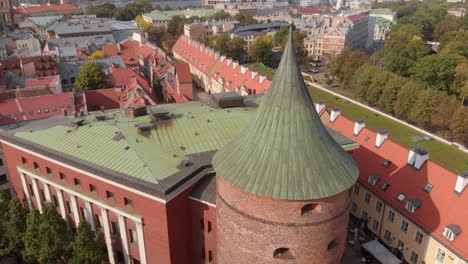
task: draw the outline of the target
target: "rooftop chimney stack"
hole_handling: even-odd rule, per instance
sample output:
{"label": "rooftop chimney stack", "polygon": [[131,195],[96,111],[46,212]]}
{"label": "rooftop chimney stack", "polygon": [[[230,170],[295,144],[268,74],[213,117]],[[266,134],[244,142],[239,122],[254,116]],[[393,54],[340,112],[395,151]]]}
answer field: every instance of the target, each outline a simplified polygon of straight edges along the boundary
{"label": "rooftop chimney stack", "polygon": [[260,78],[259,81],[261,85],[266,79],[266,75],[260,75]]}
{"label": "rooftop chimney stack", "polygon": [[256,77],[258,73],[255,71],[251,71],[251,78],[252,80],[256,78],[254,77]]}
{"label": "rooftop chimney stack", "polygon": [[230,66],[230,65],[233,61],[233,59],[232,58],[228,58],[227,61],[227,65]]}
{"label": "rooftop chimney stack", "polygon": [[325,103],[321,101],[317,103],[316,102],[315,106],[317,113],[320,114],[325,107]]}
{"label": "rooftop chimney stack", "polygon": [[222,63],[226,58],[226,56],[225,55],[221,55],[220,59]]}
{"label": "rooftop chimney stack", "polygon": [[386,130],[381,130],[377,132],[375,145],[378,149],[379,148],[383,145],[384,141],[388,138],[388,131]]}
{"label": "rooftop chimney stack", "polygon": [[218,52],[216,52],[215,55],[215,59],[218,59],[220,57],[220,53]]}
{"label": "rooftop chimney stack", "polygon": [[233,65],[232,63],[233,67],[233,69],[237,69],[236,68],[239,64],[239,62],[237,61],[233,61]]}
{"label": "rooftop chimney stack", "polygon": [[355,135],[353,136],[358,136],[360,132],[364,129],[365,125],[365,121],[363,119],[359,119],[355,121],[354,130],[353,134]]}
{"label": "rooftop chimney stack", "polygon": [[248,68],[246,65],[241,65],[241,74],[243,74],[243,75],[247,72]]}
{"label": "rooftop chimney stack", "polygon": [[456,194],[461,195],[461,194],[468,185],[468,171],[461,172],[458,176],[455,187],[455,192]]}
{"label": "rooftop chimney stack", "polygon": [[426,150],[419,147],[414,147],[410,149],[408,159],[408,164],[419,170],[424,164],[428,159],[429,155],[429,152]]}
{"label": "rooftop chimney stack", "polygon": [[330,114],[330,122],[332,122],[332,123],[339,117],[340,113],[341,113],[340,108],[333,108]]}

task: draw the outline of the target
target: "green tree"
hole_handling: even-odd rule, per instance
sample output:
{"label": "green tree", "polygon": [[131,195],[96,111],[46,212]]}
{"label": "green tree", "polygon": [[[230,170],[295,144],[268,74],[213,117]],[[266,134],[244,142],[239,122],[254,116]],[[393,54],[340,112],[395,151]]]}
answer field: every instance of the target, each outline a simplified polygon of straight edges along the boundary
{"label": "green tree", "polygon": [[84,263],[91,264],[101,264],[108,263],[107,256],[105,252],[106,247],[102,235],[98,235],[94,233],[91,229],[90,225],[85,220],[81,220],[78,226],[77,230],[72,246],[73,252],[69,263],[74,264],[80,264]]}
{"label": "green tree", "polygon": [[28,263],[38,263],[40,254],[41,247],[43,243],[42,239],[40,226],[41,222],[41,215],[37,209],[32,209],[27,216],[26,223],[26,229],[24,235],[22,239],[24,246],[24,250],[23,255],[25,259]]}
{"label": "green tree", "polygon": [[253,59],[257,62],[261,62],[267,66],[271,66],[273,51],[272,53],[273,43],[273,37],[270,35],[263,35],[265,36],[258,37],[254,40],[251,46],[250,54]]}
{"label": "green tree", "polygon": [[423,37],[423,35],[420,28],[418,26],[411,24],[406,24],[396,23],[398,24],[393,24],[391,27],[391,32],[395,34],[396,33],[400,32],[401,33],[405,33],[410,35],[413,36]]}
{"label": "green tree", "polygon": [[163,99],[163,95],[162,91],[163,87],[162,86],[161,81],[157,76],[153,76],[153,90],[154,94],[159,101],[162,101]]}
{"label": "green tree", "polygon": [[390,73],[385,71],[377,70],[375,75],[373,76],[365,97],[369,104],[369,105],[374,106],[378,105],[380,99],[385,85],[388,83],[389,79],[391,79],[391,75]]}
{"label": "green tree", "polygon": [[9,191],[10,190],[4,190],[0,191],[0,208],[2,208],[2,210],[0,210],[0,257],[8,254],[6,250],[8,246],[9,241],[5,235],[7,231],[7,229],[6,225],[9,219],[8,211],[3,209],[4,208],[8,208],[11,200],[11,195]]}
{"label": "green tree", "polygon": [[433,54],[425,57],[421,59],[409,69],[410,76],[422,85],[435,90],[444,91],[449,92],[447,93],[452,94],[451,88],[454,77],[457,64],[456,60],[453,57]]}
{"label": "green tree", "polygon": [[226,50],[226,54],[231,57],[236,59],[240,61],[242,57],[246,52],[245,47],[246,43],[245,42],[243,39],[239,37],[235,37],[235,38],[229,40],[227,44]]}
{"label": "green tree", "polygon": [[4,236],[7,242],[5,250],[5,255],[14,254],[19,258],[24,248],[22,238],[26,230],[26,221],[27,211],[23,207],[17,198],[10,200],[7,213],[8,216],[4,226],[5,228]]}
{"label": "green tree", "polygon": [[103,52],[98,50],[99,51],[96,51],[86,58],[89,60],[98,59],[102,59],[104,57]]}
{"label": "green tree", "polygon": [[281,26],[275,33],[273,39],[273,43],[275,47],[280,46],[284,47],[284,43],[285,44],[288,37],[289,27],[287,26]]}
{"label": "green tree", "polygon": [[354,51],[349,48],[346,48],[341,51],[341,53],[333,59],[331,63],[327,65],[328,68],[331,74],[337,78],[343,88],[350,88],[353,77],[354,72],[361,66],[365,63],[367,59],[366,55],[362,52],[358,51]]}
{"label": "green tree", "polygon": [[92,90],[97,89],[105,88],[106,86],[104,78],[104,74],[101,67],[98,63],[92,62],[87,63],[81,68],[79,76],[75,83],[75,88],[80,91]]}
{"label": "green tree", "polygon": [[432,120],[432,116],[436,111],[440,101],[442,97],[442,93],[428,89],[420,93],[416,101],[409,114],[409,119],[414,122],[419,126],[425,128],[430,128]]}
{"label": "green tree", "polygon": [[452,131],[453,135],[455,139],[456,140],[462,144],[467,145],[468,145],[468,107],[462,105],[458,107],[450,121],[450,127]]}
{"label": "green tree", "polygon": [[455,72],[452,90],[456,92],[458,96],[461,100],[463,105],[463,103],[465,98],[468,98],[468,61],[466,61],[461,63],[456,67]]}
{"label": "green tree", "polygon": [[135,21],[140,27],[143,31],[144,32],[149,32],[152,26],[152,24],[147,22],[143,19],[142,15],[139,15],[135,17]]}
{"label": "green tree", "polygon": [[210,47],[211,47],[216,51],[222,54],[226,54],[227,52],[228,44],[231,40],[229,36],[226,34],[220,34],[212,37],[208,42]]}
{"label": "green tree", "polygon": [[70,247],[72,240],[72,234],[68,228],[67,224],[57,212],[55,206],[51,204],[47,204],[44,209],[39,226],[39,235],[41,243],[39,250],[39,258],[41,263],[66,263],[66,261],[70,252]]}
{"label": "green tree", "polygon": [[457,55],[466,58],[468,57],[468,31],[459,29],[461,30],[447,32],[440,37],[440,47],[439,45],[440,54],[447,55]]}
{"label": "green tree", "polygon": [[419,37],[414,36],[407,33],[401,32],[391,33],[391,37],[386,43],[384,49],[384,57],[386,65],[386,69],[399,75],[405,77],[409,76],[408,70],[415,64],[417,60],[425,56],[429,52],[429,48],[426,46],[424,41]]}
{"label": "green tree", "polygon": [[438,39],[443,35],[448,32],[456,30],[460,27],[460,19],[459,19],[452,15],[447,15],[444,19],[440,21],[434,26],[434,30],[433,37],[434,39]]}
{"label": "green tree", "polygon": [[364,64],[364,65],[358,68],[353,76],[352,81],[352,87],[355,94],[360,98],[365,99],[372,81],[374,75],[375,76],[380,71],[378,68],[368,64]]}
{"label": "green tree", "polygon": [[420,85],[413,81],[409,80],[403,85],[397,95],[397,99],[394,105],[394,112],[397,117],[408,120],[409,119],[409,115],[418,97],[424,90]]}
{"label": "green tree", "polygon": [[384,85],[381,96],[378,102],[378,106],[384,111],[393,114],[394,110],[394,105],[397,99],[397,96],[400,89],[405,83],[407,81],[405,78],[394,75],[393,74],[391,79]]}
{"label": "green tree", "polygon": [[251,24],[256,24],[259,22],[251,16],[249,15],[238,13],[233,18],[237,20],[242,24],[246,25]]}
{"label": "green tree", "polygon": [[432,115],[431,119],[431,123],[434,127],[442,136],[447,137],[451,136],[450,122],[454,114],[458,107],[458,103],[456,98],[451,97],[444,95],[438,104],[436,111]]}

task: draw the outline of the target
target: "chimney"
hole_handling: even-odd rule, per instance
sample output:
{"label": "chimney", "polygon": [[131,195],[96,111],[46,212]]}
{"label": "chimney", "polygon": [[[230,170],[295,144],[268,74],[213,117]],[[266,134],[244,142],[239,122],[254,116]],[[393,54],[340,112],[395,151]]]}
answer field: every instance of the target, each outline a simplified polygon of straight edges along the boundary
{"label": "chimney", "polygon": [[226,56],[225,55],[221,55],[221,58],[220,59],[222,63],[226,58]]}
{"label": "chimney", "polygon": [[215,59],[218,59],[220,57],[220,53],[218,52],[216,52],[215,55]]}
{"label": "chimney", "polygon": [[254,77],[256,77],[258,73],[255,71],[251,71],[251,78],[252,80],[256,78]]}
{"label": "chimney", "polygon": [[239,64],[239,62],[237,61],[233,61],[233,65],[232,63],[233,67],[233,69],[237,69],[236,68]]}
{"label": "chimney", "polygon": [[117,51],[120,52],[121,52],[121,47],[120,43],[117,43]]}
{"label": "chimney", "polygon": [[266,79],[266,75],[260,75],[259,81],[261,85]]}
{"label": "chimney", "polygon": [[317,113],[320,114],[325,107],[325,103],[321,101],[317,103],[316,102],[315,106]]}
{"label": "chimney", "polygon": [[410,149],[408,159],[408,164],[419,170],[424,164],[428,159],[429,155],[429,152],[426,150],[419,147],[414,147]]}
{"label": "chimney", "polygon": [[384,141],[388,138],[388,131],[386,130],[381,130],[377,132],[375,144],[376,147],[379,148],[383,145]]}
{"label": "chimney", "polygon": [[354,130],[353,134],[355,135],[353,136],[358,136],[360,132],[364,129],[365,125],[365,121],[363,119],[359,119],[355,121]]}
{"label": "chimney", "polygon": [[247,72],[248,68],[246,65],[241,65],[241,74],[243,74],[243,75]]}
{"label": "chimney", "polygon": [[340,113],[340,108],[333,108],[330,114],[330,122],[332,122],[333,123],[339,116],[341,112]]}
{"label": "chimney", "polygon": [[228,58],[227,61],[227,65],[230,66],[230,65],[233,61],[233,59],[232,58]]}
{"label": "chimney", "polygon": [[465,171],[461,173],[456,177],[458,177],[456,182],[455,189],[455,193],[459,195],[461,195],[463,191],[468,185],[468,171]]}

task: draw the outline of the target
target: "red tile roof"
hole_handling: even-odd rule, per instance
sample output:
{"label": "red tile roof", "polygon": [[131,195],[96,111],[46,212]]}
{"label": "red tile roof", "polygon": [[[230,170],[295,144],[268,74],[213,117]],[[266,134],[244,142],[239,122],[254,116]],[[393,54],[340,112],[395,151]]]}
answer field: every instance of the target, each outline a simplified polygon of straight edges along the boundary
{"label": "red tile roof", "polygon": [[184,36],[180,36],[173,48],[173,52],[177,53],[182,57],[190,64],[196,68],[201,72],[206,75],[208,74],[215,64],[217,60],[215,57],[215,54],[213,50],[205,48],[203,44],[201,44],[196,41],[191,40]]}
{"label": "red tile roof", "polygon": [[77,11],[81,11],[81,9],[77,6],[70,4],[55,4],[51,5],[44,5],[28,7],[19,7],[15,9],[14,10],[15,13],[23,15],[34,14],[52,12],[56,12]]}
{"label": "red tile roof", "polygon": [[[121,107],[120,102],[121,88],[110,88],[108,89],[103,89],[93,90],[87,91],[83,93],[83,103],[81,104],[86,104],[86,110],[91,111],[100,110],[101,108],[106,109],[117,109]],[[79,103],[75,99],[75,104],[79,105]]]}
{"label": "red tile roof", "polygon": [[190,67],[188,63],[179,63],[175,64],[176,75],[177,75],[179,83],[192,83],[192,76],[190,71]]}
{"label": "red tile roof", "polygon": [[322,14],[322,9],[318,7],[309,7],[307,8],[299,8],[295,9],[298,10],[296,11],[302,14]]}
{"label": "red tile roof", "polygon": [[15,117],[17,117],[18,121],[35,120],[63,114],[63,109],[67,109],[70,114],[74,109],[74,96],[72,92],[67,93],[47,95],[4,100],[0,102],[0,125],[10,124],[15,122]]}
{"label": "red tile roof", "polygon": [[[379,149],[374,146],[377,133],[365,128],[357,137],[353,135],[354,123],[341,116],[333,123],[328,122],[327,125],[339,132],[355,140],[361,147],[352,153],[360,167],[360,175],[359,182],[367,187],[425,230],[447,247],[452,249],[466,260],[468,259],[468,210],[463,210],[460,206],[468,205],[468,189],[460,195],[454,194],[454,189],[457,178],[455,174],[430,161],[426,162],[419,171],[407,165],[409,150],[387,139]],[[443,235],[444,227],[451,224],[457,224],[464,230],[451,243]],[[412,214],[405,210],[406,201],[411,199],[419,199],[423,204]],[[383,177],[376,186],[372,186],[367,182],[369,175],[379,173]],[[423,189],[427,183],[434,185],[433,190],[428,193]],[[396,198],[401,192],[406,196],[406,200],[400,203]],[[391,160],[394,164],[389,168],[385,168],[383,164],[385,160]],[[385,191],[380,188],[383,183],[387,183],[391,186]]]}
{"label": "red tile roof", "polygon": [[55,88],[60,80],[59,76],[47,76],[45,77],[40,77],[31,79],[27,79],[25,85],[26,87],[24,88],[31,88],[48,86],[54,88]]}
{"label": "red tile roof", "polygon": [[[132,40],[119,44],[107,45],[103,47],[103,53],[105,58],[113,56],[119,56],[122,58],[126,65],[132,65],[137,64],[140,57],[145,60],[149,58],[155,51],[151,48],[146,46],[141,46],[140,42]],[[119,50],[119,45],[120,47],[120,53]]]}
{"label": "red tile roof", "polygon": [[[152,89],[146,78],[142,76],[133,70],[129,68],[115,68],[111,75],[114,86],[122,89],[122,93],[120,97],[121,107],[132,105],[155,105],[157,100],[153,94]],[[142,88],[142,93],[138,92],[138,87]]]}
{"label": "red tile roof", "polygon": [[163,85],[164,89],[169,97],[170,97],[177,103],[183,103],[191,101],[189,100],[185,97],[183,95],[179,95],[175,90],[174,86],[175,84],[173,80],[173,76],[164,79]]}
{"label": "red tile roof", "polygon": [[358,14],[349,16],[347,17],[349,21],[350,20],[353,23],[355,23],[364,19],[366,19],[370,16],[366,13],[361,13],[363,14]]}

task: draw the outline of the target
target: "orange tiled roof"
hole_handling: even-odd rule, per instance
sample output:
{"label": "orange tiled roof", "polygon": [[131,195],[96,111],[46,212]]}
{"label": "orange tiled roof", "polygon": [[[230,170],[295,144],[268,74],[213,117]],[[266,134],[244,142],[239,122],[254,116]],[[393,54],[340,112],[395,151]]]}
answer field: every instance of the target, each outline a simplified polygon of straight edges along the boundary
{"label": "orange tiled roof", "polygon": [[[119,87],[122,89],[122,93],[120,97],[121,107],[126,106],[133,105],[137,106],[144,105],[156,105],[156,99],[153,94],[151,86],[145,78],[130,68],[114,68],[112,74],[112,80],[115,87]],[[139,92],[137,87],[141,87],[143,91]]]}
{"label": "orange tiled roof", "polygon": [[192,77],[189,64],[185,63],[179,63],[175,64],[176,73],[178,77],[178,81],[181,83],[192,83]]}
{"label": "orange tiled roof", "polygon": [[196,68],[201,72],[206,75],[207,75],[216,63],[217,59],[213,50],[204,48],[204,45],[192,40],[191,40],[184,36],[180,36],[173,48],[173,51],[177,52],[181,56],[190,64]]}
{"label": "orange tiled roof", "polygon": [[[138,64],[138,60],[141,56],[145,60],[149,58],[155,51],[151,48],[146,46],[141,46],[139,41],[132,40],[119,44],[107,45],[103,47],[103,54],[105,58],[113,56],[119,56],[122,58],[126,65]],[[119,50],[119,45],[120,47],[120,53]]]}
{"label": "orange tiled roof", "polygon": [[[375,193],[421,227],[446,246],[459,254],[466,260],[468,259],[468,211],[461,208],[468,204],[468,189],[460,195],[454,194],[454,189],[457,178],[455,174],[438,165],[431,161],[427,162],[419,171],[407,165],[409,150],[388,139],[380,148],[375,148],[376,133],[368,129],[364,128],[358,136],[353,136],[354,123],[341,116],[332,123],[327,121],[328,126],[357,142],[361,147],[352,153],[360,168],[359,182]],[[451,242],[443,236],[444,227],[454,223],[462,228],[462,232]],[[405,210],[406,201],[412,199],[419,199],[422,204],[413,214]],[[368,183],[368,177],[375,172],[383,177],[374,187]],[[429,183],[435,187],[429,193],[424,190],[424,186]],[[391,160],[394,164],[389,168],[385,168],[383,164],[385,160]],[[401,203],[396,198],[402,192],[407,198]],[[391,184],[389,188],[385,191],[380,188],[385,183]]]}
{"label": "orange tiled roof", "polygon": [[15,13],[22,14],[22,15],[33,14],[43,13],[50,12],[55,12],[76,11],[81,11],[81,9],[77,6],[70,4],[55,4],[53,5],[44,5],[28,7],[19,7],[14,10]]}

